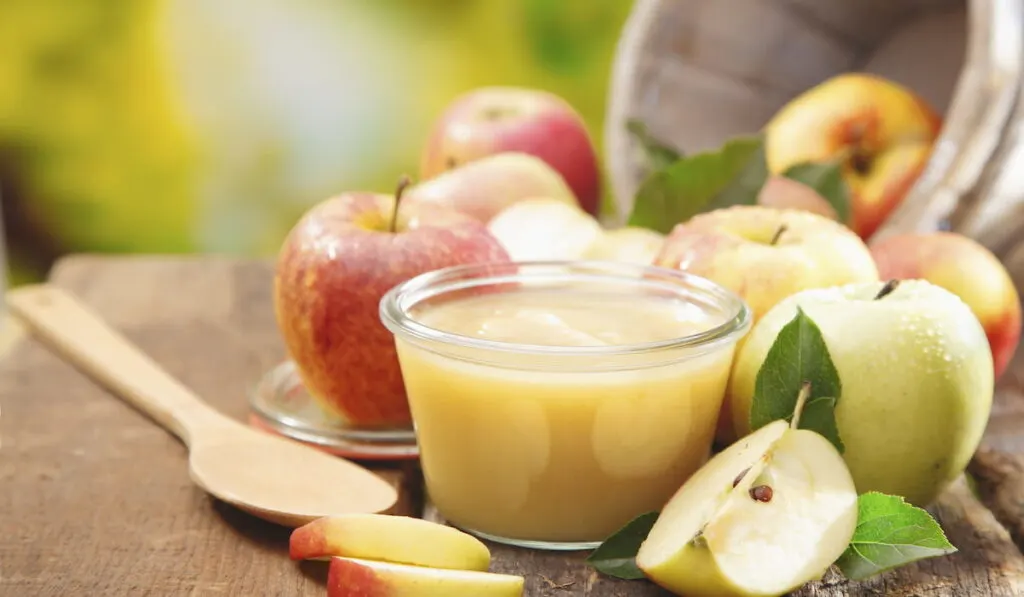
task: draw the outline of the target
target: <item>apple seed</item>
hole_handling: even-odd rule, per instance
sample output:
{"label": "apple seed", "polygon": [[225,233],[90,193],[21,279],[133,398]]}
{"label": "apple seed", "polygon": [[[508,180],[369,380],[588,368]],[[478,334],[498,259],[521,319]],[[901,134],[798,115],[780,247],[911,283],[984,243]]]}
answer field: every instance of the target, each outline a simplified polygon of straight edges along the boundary
{"label": "apple seed", "polygon": [[767,485],[760,485],[750,489],[749,493],[752,499],[759,502],[767,503],[771,501],[773,496],[773,491],[771,487]]}
{"label": "apple seed", "polygon": [[735,478],[732,484],[732,487],[735,488],[743,478],[750,470],[750,466],[740,472]]}
{"label": "apple seed", "polygon": [[896,279],[892,279],[887,281],[874,298],[874,300],[878,300],[886,296],[891,293],[896,289],[899,284],[900,280]]}

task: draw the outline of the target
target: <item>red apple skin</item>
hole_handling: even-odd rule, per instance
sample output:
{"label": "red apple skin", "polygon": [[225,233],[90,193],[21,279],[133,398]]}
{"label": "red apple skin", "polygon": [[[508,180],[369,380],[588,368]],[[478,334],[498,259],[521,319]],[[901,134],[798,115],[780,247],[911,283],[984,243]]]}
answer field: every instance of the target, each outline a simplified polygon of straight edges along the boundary
{"label": "red apple skin", "polygon": [[956,294],[967,303],[984,328],[993,356],[995,377],[999,379],[1013,357],[1020,340],[1022,319],[1020,298],[1012,280],[1002,263],[989,250],[970,238],[951,232],[939,231],[928,233],[908,233],[890,236],[871,244],[870,249],[883,279],[924,279]]}
{"label": "red apple skin", "polygon": [[462,214],[429,205],[406,210],[402,205],[397,233],[388,230],[394,203],[394,196],[355,192],[329,198],[309,210],[289,233],[278,255],[273,290],[276,319],[288,351],[306,388],[325,408],[346,418],[352,424],[366,428],[391,428],[408,427],[412,422],[392,336],[379,320],[379,301],[390,288],[422,273],[454,265],[510,261],[505,250],[480,222]]}
{"label": "red apple skin", "polygon": [[773,175],[768,177],[758,195],[757,204],[762,206],[780,209],[796,209],[806,211],[834,220],[838,220],[838,216],[832,205],[812,188],[800,182],[778,175]]}
{"label": "red apple skin", "polygon": [[942,118],[931,106],[911,90],[893,81],[872,74],[852,72],[833,77],[807,90],[791,100],[776,113],[765,127],[766,157],[770,171],[779,174],[797,163],[841,160],[843,177],[850,190],[852,216],[850,226],[862,239],[869,239],[902,201],[929,161],[934,143],[942,129]]}
{"label": "red apple skin", "polygon": [[513,87],[485,87],[467,93],[455,99],[441,115],[432,128],[421,162],[420,177],[425,180],[460,164],[500,152],[519,152],[531,154],[543,160],[563,177],[585,211],[597,217],[600,206],[601,182],[598,158],[583,119],[565,100],[547,91]]}

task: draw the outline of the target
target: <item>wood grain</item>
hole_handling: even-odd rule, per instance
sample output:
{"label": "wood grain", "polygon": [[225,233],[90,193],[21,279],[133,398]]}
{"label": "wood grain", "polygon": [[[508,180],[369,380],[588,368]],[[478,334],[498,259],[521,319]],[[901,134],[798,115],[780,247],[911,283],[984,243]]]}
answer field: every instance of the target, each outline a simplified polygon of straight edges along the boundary
{"label": "wood grain", "polygon": [[[0,375],[0,439],[0,509],[4,526],[0,536],[0,594],[12,597],[62,595],[231,595],[324,595],[320,570],[315,565],[299,566],[287,559],[288,530],[262,522],[215,501],[193,486],[188,477],[184,447],[148,419],[105,392],[31,340],[24,340],[11,351]],[[272,319],[267,265],[218,259],[122,258],[76,257],[58,264],[53,282],[78,294],[162,365],[224,413],[243,421],[247,411],[246,390],[260,375],[284,356]],[[402,471],[391,471],[387,479],[404,484]]]}

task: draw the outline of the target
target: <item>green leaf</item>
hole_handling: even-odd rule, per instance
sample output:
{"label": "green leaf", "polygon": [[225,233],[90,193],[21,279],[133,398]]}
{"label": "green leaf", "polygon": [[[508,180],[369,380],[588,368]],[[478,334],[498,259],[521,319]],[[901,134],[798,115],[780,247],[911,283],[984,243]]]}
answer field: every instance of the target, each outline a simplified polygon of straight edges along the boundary
{"label": "green leaf", "polygon": [[858,522],[854,536],[849,546],[836,563],[846,577],[852,580],[861,580],[918,560],[955,553],[957,549],[948,541],[941,527],[928,512],[905,502],[903,498],[870,491],[860,496],[858,502]]}
{"label": "green leaf", "polygon": [[728,185],[715,196],[702,211],[709,211],[736,205],[755,205],[769,174],[765,154],[764,144],[761,142],[746,162],[744,166]]}
{"label": "green leaf", "polygon": [[808,400],[802,412],[798,428],[812,430],[822,435],[836,446],[840,453],[844,452],[844,445],[840,439],[835,417],[836,397],[819,397]]}
{"label": "green leaf", "polygon": [[807,185],[815,191],[831,205],[842,223],[848,224],[851,214],[849,189],[842,175],[841,164],[833,162],[834,163],[804,163],[793,165],[784,172],[782,176]]}
{"label": "green leaf", "polygon": [[601,573],[618,578],[632,580],[644,578],[644,574],[636,565],[635,556],[659,516],[659,512],[650,512],[636,517],[621,529],[612,535],[593,551],[586,561]]}
{"label": "green leaf", "polygon": [[780,330],[757,375],[750,415],[751,429],[757,429],[780,418],[791,421],[803,383],[810,383],[810,391],[798,427],[816,431],[832,441],[841,453],[844,449],[835,425],[834,412],[835,403],[841,395],[841,382],[819,328],[799,307],[796,316]]}
{"label": "green leaf", "polygon": [[705,152],[682,158],[663,169],[652,172],[642,183],[636,195],[633,210],[629,219],[629,225],[643,227],[667,234],[676,225],[708,209],[714,200],[744,173],[752,159],[757,159],[763,143],[762,136],[731,139],[718,152]]}
{"label": "green leaf", "polygon": [[647,158],[648,171],[659,171],[682,158],[681,152],[657,139],[651,135],[645,123],[636,119],[629,119],[626,123],[627,130],[639,144],[644,151]]}

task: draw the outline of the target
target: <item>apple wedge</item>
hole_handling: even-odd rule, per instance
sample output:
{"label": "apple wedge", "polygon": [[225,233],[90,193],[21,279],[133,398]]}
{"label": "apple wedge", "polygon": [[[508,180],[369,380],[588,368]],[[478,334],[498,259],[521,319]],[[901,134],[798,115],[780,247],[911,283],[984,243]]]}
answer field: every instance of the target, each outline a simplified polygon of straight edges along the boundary
{"label": "apple wedge", "polygon": [[320,518],[294,530],[290,538],[290,556],[292,560],[321,559],[339,556],[447,569],[474,571],[486,571],[490,563],[489,549],[476,538],[455,528],[412,517],[375,514],[353,514]]}
{"label": "apple wedge", "polygon": [[331,561],[328,576],[328,597],[522,597],[525,579],[520,576],[474,571],[440,569],[350,558],[334,557]]}
{"label": "apple wedge", "polygon": [[822,436],[810,430],[792,429],[786,421],[776,421],[743,438],[709,460],[668,502],[637,555],[636,564],[652,581],[673,592],[691,597],[779,596],[820,577],[848,546],[857,524],[857,494],[851,475],[838,451]]}

